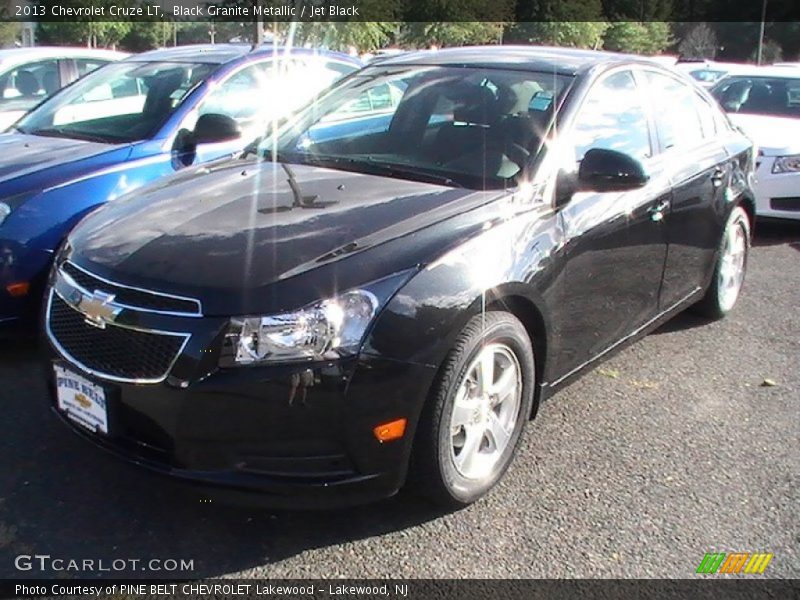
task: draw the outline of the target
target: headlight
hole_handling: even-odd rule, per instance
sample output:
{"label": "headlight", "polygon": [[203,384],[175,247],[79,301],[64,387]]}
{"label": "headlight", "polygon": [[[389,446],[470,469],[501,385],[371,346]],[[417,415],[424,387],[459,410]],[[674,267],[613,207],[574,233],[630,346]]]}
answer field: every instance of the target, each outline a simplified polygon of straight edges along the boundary
{"label": "headlight", "polygon": [[772,173],[787,173],[800,172],[800,155],[792,155],[786,156],[777,157],[773,165]]}
{"label": "headlight", "polygon": [[0,226],[2,226],[8,216],[28,199],[38,194],[38,190],[31,192],[27,192],[4,198],[0,202]]}
{"label": "headlight", "polygon": [[261,317],[248,317],[232,319],[221,358],[221,366],[251,365],[257,363],[271,363],[298,360],[318,360],[333,359],[356,353],[369,325],[379,308],[379,300],[372,292],[360,289],[318,302],[296,311]]}

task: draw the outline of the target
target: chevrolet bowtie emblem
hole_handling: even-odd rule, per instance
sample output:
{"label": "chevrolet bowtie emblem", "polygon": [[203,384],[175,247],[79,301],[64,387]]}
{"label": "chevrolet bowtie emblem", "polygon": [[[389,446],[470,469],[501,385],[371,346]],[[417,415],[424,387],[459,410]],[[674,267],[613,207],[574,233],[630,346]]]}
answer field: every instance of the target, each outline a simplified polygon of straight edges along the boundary
{"label": "chevrolet bowtie emblem", "polygon": [[84,314],[86,323],[99,328],[104,329],[107,322],[114,322],[121,309],[112,304],[115,295],[96,290],[90,295],[81,295],[77,308]]}

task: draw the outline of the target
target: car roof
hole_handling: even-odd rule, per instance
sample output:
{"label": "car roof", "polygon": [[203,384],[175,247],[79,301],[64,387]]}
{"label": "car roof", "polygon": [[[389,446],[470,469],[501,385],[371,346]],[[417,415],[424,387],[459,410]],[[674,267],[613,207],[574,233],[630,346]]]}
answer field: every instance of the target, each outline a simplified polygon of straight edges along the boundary
{"label": "car roof", "polygon": [[800,78],[800,68],[784,66],[765,66],[761,67],[753,65],[744,65],[742,68],[730,73],[727,77],[761,77],[780,78],[795,79]]}
{"label": "car roof", "polygon": [[135,62],[166,61],[218,64],[223,64],[247,56],[257,57],[284,54],[309,56],[316,55],[351,63],[360,67],[360,61],[346,54],[324,50],[276,46],[269,44],[254,48],[249,44],[225,43],[227,44],[204,44],[180,46],[154,50],[131,56],[126,60]]}
{"label": "car roof", "polygon": [[0,49],[0,62],[4,63],[19,62],[30,60],[49,58],[63,58],[84,57],[107,58],[111,60],[119,60],[129,56],[127,53],[104,49],[94,49],[83,47],[55,47],[42,46],[38,47],[22,47],[16,48]]}
{"label": "car roof", "polygon": [[566,75],[576,75],[602,64],[610,65],[627,63],[656,64],[642,57],[610,52],[557,47],[503,45],[505,46],[477,46],[412,52],[387,58],[382,58],[374,64],[382,66],[399,65],[467,66],[493,68],[505,68],[544,72],[553,72]]}

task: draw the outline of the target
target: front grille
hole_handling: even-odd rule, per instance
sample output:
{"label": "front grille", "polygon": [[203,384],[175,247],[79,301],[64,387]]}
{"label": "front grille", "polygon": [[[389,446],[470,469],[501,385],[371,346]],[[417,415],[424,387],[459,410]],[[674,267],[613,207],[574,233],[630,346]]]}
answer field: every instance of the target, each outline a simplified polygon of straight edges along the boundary
{"label": "front grille", "polygon": [[102,329],[87,323],[83,314],[74,309],[56,294],[52,293],[48,317],[48,328],[53,341],[59,345],[65,357],[97,374],[123,380],[158,381],[165,378],[182,348],[187,337],[139,331],[108,324]]}
{"label": "front grille", "polygon": [[774,210],[791,211],[800,211],[800,197],[784,197],[780,198],[770,198],[770,208]]}
{"label": "front grille", "polygon": [[180,298],[148,291],[139,290],[108,282],[98,278],[77,267],[68,261],[61,265],[61,270],[70,276],[78,285],[91,294],[96,290],[115,295],[115,303],[145,310],[200,315],[199,304],[196,300]]}

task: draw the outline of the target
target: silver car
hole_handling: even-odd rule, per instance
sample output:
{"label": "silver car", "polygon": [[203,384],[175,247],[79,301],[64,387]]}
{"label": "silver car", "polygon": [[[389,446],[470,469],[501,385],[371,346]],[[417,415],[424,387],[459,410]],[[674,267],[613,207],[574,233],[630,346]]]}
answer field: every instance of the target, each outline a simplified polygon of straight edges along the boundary
{"label": "silver car", "polygon": [[106,64],[127,57],[125,53],[107,50],[72,47],[35,47],[31,48],[17,48],[0,50],[0,131],[3,131],[40,102],[87,73]]}

